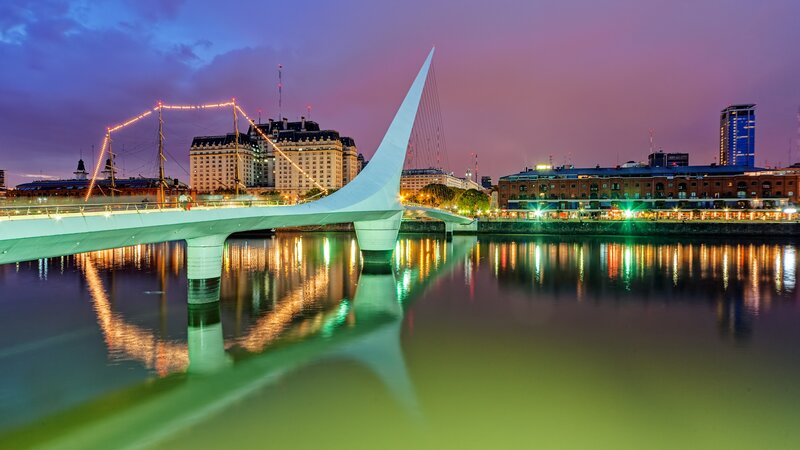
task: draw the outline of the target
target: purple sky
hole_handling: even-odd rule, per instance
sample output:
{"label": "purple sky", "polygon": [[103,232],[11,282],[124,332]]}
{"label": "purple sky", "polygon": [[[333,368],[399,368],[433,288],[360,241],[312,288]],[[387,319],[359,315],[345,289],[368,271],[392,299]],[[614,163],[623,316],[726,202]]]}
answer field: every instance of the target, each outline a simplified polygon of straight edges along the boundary
{"label": "purple sky", "polygon": [[[787,163],[791,140],[797,136],[800,83],[800,3],[796,0],[669,0],[449,1],[408,0],[391,5],[375,1],[239,2],[158,0],[110,1],[7,0],[0,3],[0,133],[0,165],[12,185],[43,176],[70,176],[81,151],[88,163],[92,145],[99,147],[104,128],[152,107],[157,99],[180,104],[235,98],[253,115],[277,116],[276,65],[284,64],[284,115],[294,120],[313,104],[313,120],[355,138],[361,152],[371,156],[423,58],[433,44],[437,47],[435,64],[451,169],[463,175],[472,151],[479,153],[480,173],[497,177],[552,158],[555,164],[570,162],[578,166],[609,165],[647,157],[649,128],[654,128],[656,145],[667,151],[689,151],[693,163],[712,163],[717,154],[719,110],[731,103],[757,103],[757,165]],[[188,147],[192,134],[221,134],[232,129],[228,111],[212,113],[170,113],[167,117],[168,174],[188,180]],[[119,135],[114,144],[126,176],[155,175],[156,123],[151,119]],[[800,160],[796,147],[791,162]]]}

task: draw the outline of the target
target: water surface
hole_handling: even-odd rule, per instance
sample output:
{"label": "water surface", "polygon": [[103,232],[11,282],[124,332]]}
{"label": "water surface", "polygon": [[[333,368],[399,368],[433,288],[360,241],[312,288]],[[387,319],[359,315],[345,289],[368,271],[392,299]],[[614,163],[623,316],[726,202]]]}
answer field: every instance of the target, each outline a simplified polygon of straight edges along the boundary
{"label": "water surface", "polygon": [[797,306],[797,245],[791,242],[662,241],[603,238],[457,237],[449,244],[437,236],[401,235],[390,273],[364,273],[353,234],[283,234],[271,239],[231,239],[227,244],[218,304],[188,309],[184,246],[178,243],[139,246],[0,267],[0,447],[91,448],[147,447],[164,448],[265,448],[396,448],[412,446],[432,448],[564,447],[581,448],[796,448],[800,440],[798,405],[800,401],[800,313]]}

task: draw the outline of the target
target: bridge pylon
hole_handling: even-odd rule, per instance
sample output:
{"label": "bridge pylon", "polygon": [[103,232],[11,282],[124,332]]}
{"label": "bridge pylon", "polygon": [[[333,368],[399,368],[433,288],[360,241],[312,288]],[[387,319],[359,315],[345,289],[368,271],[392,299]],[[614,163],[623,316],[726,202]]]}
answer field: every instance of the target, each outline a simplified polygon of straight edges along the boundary
{"label": "bridge pylon", "polygon": [[357,238],[362,255],[362,260],[365,266],[385,265],[390,263],[393,251],[395,248],[402,217],[402,212],[399,212],[394,215],[386,219],[367,221],[360,221],[354,222],[354,226]]}
{"label": "bridge pylon", "polygon": [[433,48],[425,60],[370,162],[355,179],[333,194],[317,201],[317,205],[345,211],[383,211],[382,217],[374,219],[353,221],[362,255],[365,264],[388,263],[395,247],[401,219],[404,208],[400,203],[400,180],[410,137],[430,68],[434,52]]}

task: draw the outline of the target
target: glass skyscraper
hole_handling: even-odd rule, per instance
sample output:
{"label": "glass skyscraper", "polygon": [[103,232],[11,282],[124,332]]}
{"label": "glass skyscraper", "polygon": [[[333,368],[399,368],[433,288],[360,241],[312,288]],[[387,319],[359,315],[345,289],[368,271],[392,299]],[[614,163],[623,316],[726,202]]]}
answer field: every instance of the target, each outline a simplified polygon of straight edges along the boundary
{"label": "glass skyscraper", "polygon": [[719,161],[721,165],[728,165],[754,167],[755,163],[755,104],[744,104],[742,105],[732,105],[721,111],[720,122],[720,157]]}

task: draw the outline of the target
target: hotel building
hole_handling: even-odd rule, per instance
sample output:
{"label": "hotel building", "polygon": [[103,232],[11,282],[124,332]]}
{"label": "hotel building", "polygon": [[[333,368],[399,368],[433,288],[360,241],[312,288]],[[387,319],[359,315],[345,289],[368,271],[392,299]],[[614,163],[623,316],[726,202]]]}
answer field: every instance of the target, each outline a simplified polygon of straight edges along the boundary
{"label": "hotel building", "polygon": [[200,136],[193,139],[190,149],[190,186],[199,193],[211,193],[219,191],[232,191],[236,189],[237,167],[240,186],[240,188],[253,185],[255,178],[254,163],[255,145],[247,134],[238,132],[238,144],[235,132],[219,136]]}
{"label": "hotel building", "polygon": [[361,171],[356,144],[352,138],[340,136],[339,132],[334,130],[322,130],[318,123],[301,117],[301,121],[291,122],[285,118],[280,121],[270,120],[266,123],[255,125],[270,138],[266,139],[252,127],[247,131],[256,148],[255,161],[256,187],[271,187],[280,193],[295,198],[314,188],[319,188],[318,184],[325,189],[339,189],[353,179]]}

